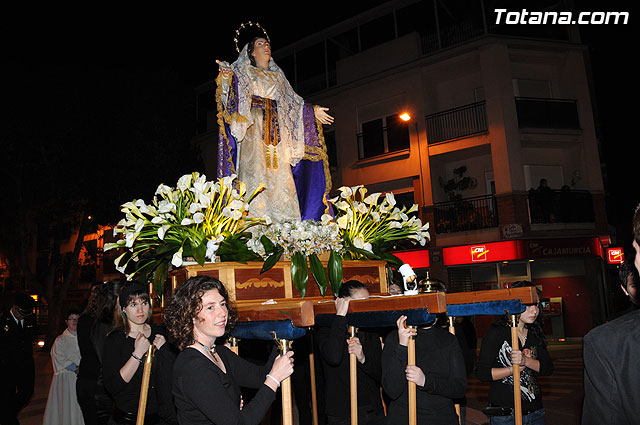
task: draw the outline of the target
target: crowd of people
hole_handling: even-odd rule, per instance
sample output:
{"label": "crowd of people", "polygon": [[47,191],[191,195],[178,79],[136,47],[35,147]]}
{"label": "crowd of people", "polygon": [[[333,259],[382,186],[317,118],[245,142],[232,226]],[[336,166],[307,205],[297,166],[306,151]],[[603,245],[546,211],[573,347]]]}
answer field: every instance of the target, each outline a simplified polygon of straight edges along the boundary
{"label": "crowd of people", "polygon": [[[51,352],[54,372],[43,424],[77,424],[128,425],[136,423],[145,357],[155,347],[145,409],[145,424],[261,424],[277,398],[281,381],[296,374],[293,350],[281,356],[275,347],[262,365],[239,356],[229,349],[227,339],[236,321],[236,313],[223,283],[211,276],[192,277],[179,286],[164,312],[164,324],[153,324],[148,287],[119,279],[93,285],[84,311],[69,310],[64,317],[66,329],[54,342]],[[406,316],[399,316],[393,330],[359,330],[355,336],[347,334],[347,314],[350,300],[369,298],[368,286],[357,281],[344,282],[335,300],[336,314],[329,326],[318,326],[310,332],[313,341],[309,349],[318,353],[320,424],[350,424],[349,381],[349,355],[357,359],[358,423],[371,425],[406,423],[408,419],[408,382],[416,383],[417,423],[459,424],[455,404],[461,405],[463,414],[467,376],[474,370],[475,334],[466,339],[464,331],[451,334],[437,321],[417,328],[405,326]],[[592,329],[584,338],[585,394],[582,422],[586,424],[632,424],[640,408],[638,368],[633,367],[633,351],[639,343],[637,296],[635,290],[640,262],[640,207],[634,217],[635,268],[621,267],[621,286],[632,306],[615,320]],[[518,347],[512,347],[510,326],[506,317],[498,317],[482,340],[475,370],[480,380],[490,382],[489,405],[485,411],[491,424],[514,424],[514,366],[519,366],[523,424],[546,424],[538,378],[554,372],[541,323],[541,305],[531,304],[517,318]],[[35,335],[34,300],[25,294],[18,294],[10,310],[0,317],[0,355],[2,378],[0,401],[0,425],[18,424],[17,415],[32,395],[35,376],[32,343]],[[300,412],[309,411],[308,398],[302,391],[295,396]],[[409,338],[415,338],[415,366],[407,366]],[[534,286],[532,282],[522,281],[512,286]],[[402,293],[402,285],[394,285],[393,291]]]}

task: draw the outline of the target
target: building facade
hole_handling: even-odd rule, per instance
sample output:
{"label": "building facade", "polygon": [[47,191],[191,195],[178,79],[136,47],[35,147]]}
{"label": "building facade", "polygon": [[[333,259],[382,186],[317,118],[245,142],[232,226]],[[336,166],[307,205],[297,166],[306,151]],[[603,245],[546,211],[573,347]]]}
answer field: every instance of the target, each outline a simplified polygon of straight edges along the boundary
{"label": "building facade", "polygon": [[[504,27],[495,24],[494,2],[430,1],[392,1],[274,52],[274,57],[299,93],[314,103],[329,107],[336,123],[325,128],[334,188],[363,184],[371,191],[393,192],[402,203],[418,203],[422,217],[430,223],[432,239],[425,253],[431,276],[443,280],[451,291],[502,288],[517,280],[531,280],[541,287],[552,319],[548,333],[556,337],[579,336],[608,317],[611,308],[605,278],[604,250],[609,243],[602,174],[592,103],[588,53],[573,27],[560,25]],[[200,87],[202,129],[199,140],[210,147],[215,125],[215,107],[206,106],[204,99],[213,94],[211,83]],[[564,10],[564,4],[550,1],[545,10],[553,12]]]}

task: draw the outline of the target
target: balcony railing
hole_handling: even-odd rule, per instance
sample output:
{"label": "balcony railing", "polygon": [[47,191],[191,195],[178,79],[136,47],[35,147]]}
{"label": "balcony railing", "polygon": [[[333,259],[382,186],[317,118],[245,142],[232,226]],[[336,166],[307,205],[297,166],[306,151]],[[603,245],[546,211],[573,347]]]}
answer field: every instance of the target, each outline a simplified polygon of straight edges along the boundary
{"label": "balcony railing", "polygon": [[572,129],[580,129],[576,100],[571,100],[515,97],[519,127],[524,128]]}
{"label": "balcony railing", "polygon": [[595,221],[594,210],[591,193],[584,190],[557,190],[549,189],[542,191],[533,189],[529,191],[528,199],[530,219],[531,224],[572,223],[592,223]]}
{"label": "balcony railing", "polygon": [[483,133],[488,131],[485,102],[479,102],[444,111],[426,116],[427,138],[429,144],[471,136],[476,134]]}
{"label": "balcony railing", "polygon": [[436,233],[448,233],[481,229],[485,228],[498,227],[498,221],[497,204],[495,196],[490,195],[485,196],[469,198],[434,204],[434,218]]}

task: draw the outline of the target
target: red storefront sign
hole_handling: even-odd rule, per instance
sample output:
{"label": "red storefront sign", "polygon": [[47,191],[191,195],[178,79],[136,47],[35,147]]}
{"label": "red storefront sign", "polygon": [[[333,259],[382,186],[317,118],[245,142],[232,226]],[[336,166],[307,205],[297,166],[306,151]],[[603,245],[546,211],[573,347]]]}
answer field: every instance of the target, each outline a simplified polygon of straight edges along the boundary
{"label": "red storefront sign", "polygon": [[607,260],[608,264],[622,264],[624,261],[624,252],[623,248],[607,248]]}
{"label": "red storefront sign", "polygon": [[401,259],[404,263],[409,264],[413,269],[420,268],[426,268],[430,267],[429,251],[425,249],[422,250],[393,252],[391,253]]}
{"label": "red storefront sign", "polygon": [[493,242],[484,244],[470,245],[443,248],[443,262],[445,266],[484,262],[489,262],[515,260],[522,258],[522,252],[521,241],[503,241],[501,242]]}
{"label": "red storefront sign", "polygon": [[446,266],[468,264],[474,264],[482,262],[496,262],[520,260],[565,257],[588,256],[598,256],[603,257],[603,249],[598,238],[568,238],[562,239],[520,240],[493,242],[484,244],[468,245],[443,248],[443,264]]}

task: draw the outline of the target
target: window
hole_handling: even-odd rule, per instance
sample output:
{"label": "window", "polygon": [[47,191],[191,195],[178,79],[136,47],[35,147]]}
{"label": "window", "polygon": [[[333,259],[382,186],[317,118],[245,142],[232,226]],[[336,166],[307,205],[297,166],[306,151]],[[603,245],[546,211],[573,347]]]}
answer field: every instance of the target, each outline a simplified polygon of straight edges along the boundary
{"label": "window", "polygon": [[359,159],[369,158],[387,153],[395,152],[409,148],[410,144],[408,125],[396,114],[366,122],[361,124],[362,133],[358,135]]}

